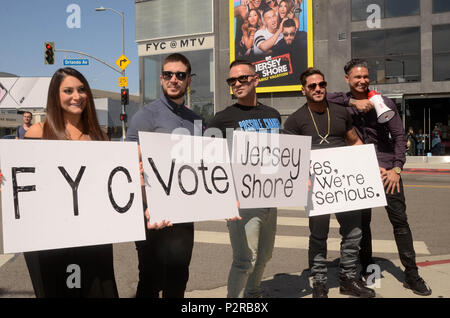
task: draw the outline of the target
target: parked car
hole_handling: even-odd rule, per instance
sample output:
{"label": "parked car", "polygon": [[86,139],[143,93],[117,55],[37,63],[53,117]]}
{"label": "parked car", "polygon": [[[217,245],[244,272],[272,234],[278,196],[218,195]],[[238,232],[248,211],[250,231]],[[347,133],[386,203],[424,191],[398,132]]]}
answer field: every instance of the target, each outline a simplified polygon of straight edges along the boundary
{"label": "parked car", "polygon": [[4,139],[15,139],[16,136],[14,135],[4,135],[4,136],[0,138]]}

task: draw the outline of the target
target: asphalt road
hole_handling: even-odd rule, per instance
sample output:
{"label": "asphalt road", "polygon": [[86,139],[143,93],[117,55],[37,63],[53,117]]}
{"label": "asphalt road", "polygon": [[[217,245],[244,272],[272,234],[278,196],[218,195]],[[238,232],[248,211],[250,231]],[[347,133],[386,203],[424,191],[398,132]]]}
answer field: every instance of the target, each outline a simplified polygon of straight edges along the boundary
{"label": "asphalt road", "polygon": [[[450,232],[448,228],[450,221],[450,176],[434,175],[405,175],[403,176],[407,205],[407,211],[416,247],[417,256],[434,256],[450,254]],[[194,248],[187,291],[198,290],[207,290],[226,285],[228,272],[231,262],[231,253],[225,221],[196,223],[196,241]],[[277,240],[272,259],[268,264],[265,271],[265,278],[281,274],[301,272],[307,269],[307,238],[309,233],[305,211],[280,210],[278,214]],[[22,254],[0,256],[0,297],[34,297],[26,265]],[[134,243],[114,244],[116,279],[121,297],[134,297],[137,284],[137,259]],[[372,215],[372,230],[374,242],[374,257],[389,260],[398,259],[393,238],[392,229],[384,208],[375,208]],[[339,235],[336,220],[332,217],[330,232],[328,259],[330,263],[337,264],[339,256]],[[286,276],[291,284],[295,284],[298,277]]]}

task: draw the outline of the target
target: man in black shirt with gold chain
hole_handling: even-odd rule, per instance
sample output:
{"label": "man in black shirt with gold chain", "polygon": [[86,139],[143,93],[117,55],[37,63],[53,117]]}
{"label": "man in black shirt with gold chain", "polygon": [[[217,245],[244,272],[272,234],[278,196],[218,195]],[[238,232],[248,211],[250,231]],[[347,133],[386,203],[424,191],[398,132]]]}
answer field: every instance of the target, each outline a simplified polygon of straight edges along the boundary
{"label": "man in black shirt with gold chain", "polygon": [[[324,75],[318,70],[313,68],[308,68],[301,76],[302,91],[307,100],[306,104],[287,118],[283,130],[293,134],[312,136],[312,149],[328,148],[362,144],[352,125],[352,120],[343,107],[326,102],[326,88],[327,84],[324,79]],[[340,267],[340,293],[358,297],[374,297],[375,293],[372,289],[365,287],[363,283],[356,278],[359,247],[362,234],[360,223],[360,211],[349,211],[335,214],[340,226],[340,233],[342,237]],[[328,293],[327,284],[327,272],[326,261],[330,214],[309,217],[310,236],[309,243],[309,263],[313,284],[313,298],[326,298]]]}

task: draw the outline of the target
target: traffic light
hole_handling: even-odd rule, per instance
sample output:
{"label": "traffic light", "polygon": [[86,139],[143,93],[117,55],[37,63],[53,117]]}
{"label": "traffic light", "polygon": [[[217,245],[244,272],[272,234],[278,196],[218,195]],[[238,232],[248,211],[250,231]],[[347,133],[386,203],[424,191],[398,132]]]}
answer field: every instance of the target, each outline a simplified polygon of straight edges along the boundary
{"label": "traffic light", "polygon": [[45,64],[54,64],[54,50],[55,50],[54,46],[54,42],[46,42],[44,43],[45,49],[45,54],[44,52],[45,60]]}
{"label": "traffic light", "polygon": [[127,122],[127,114],[120,114],[120,120],[123,121]]}
{"label": "traffic light", "polygon": [[124,105],[128,105],[129,103],[129,90],[124,88],[122,88],[121,91],[121,103]]}

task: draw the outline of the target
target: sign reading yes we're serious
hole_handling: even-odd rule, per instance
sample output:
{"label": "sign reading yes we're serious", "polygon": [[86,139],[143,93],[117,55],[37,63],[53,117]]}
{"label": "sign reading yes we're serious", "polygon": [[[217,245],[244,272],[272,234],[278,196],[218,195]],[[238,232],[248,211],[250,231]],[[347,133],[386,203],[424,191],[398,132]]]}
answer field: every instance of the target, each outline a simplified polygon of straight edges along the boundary
{"label": "sign reading yes we're serious", "polygon": [[315,150],[311,151],[311,165],[310,169],[311,173],[312,186],[309,192],[308,205],[306,209],[308,216],[321,215],[384,206],[386,205],[386,199],[374,147],[371,143],[366,145],[332,148]]}
{"label": "sign reading yes we're serious", "polygon": [[139,163],[136,143],[129,143],[94,141],[9,140],[0,141],[0,162],[3,175],[2,192],[3,249],[5,253],[10,253],[133,241],[145,239],[142,196],[140,186]]}
{"label": "sign reading yes we're serious", "polygon": [[226,139],[184,135],[147,132],[139,132],[139,138],[146,181],[146,191],[150,215],[150,223],[159,222],[163,220],[179,223],[230,218],[238,215],[237,204]]}
{"label": "sign reading yes we're serious", "polygon": [[233,131],[233,147],[232,164],[238,199],[242,208],[275,207],[294,207],[307,206],[307,186],[309,175],[309,165],[311,146],[311,136],[286,135],[274,133]]}

